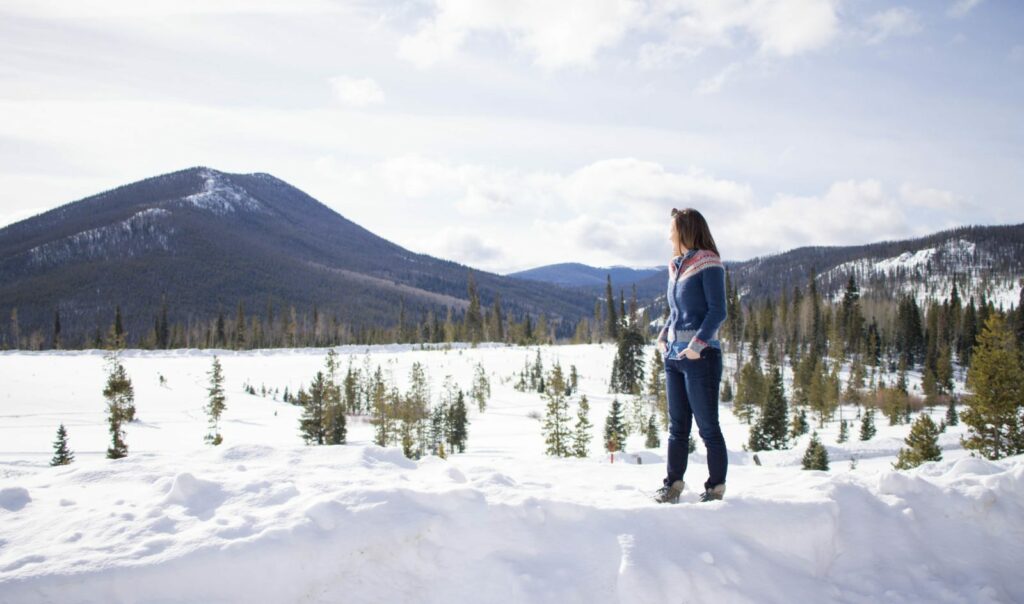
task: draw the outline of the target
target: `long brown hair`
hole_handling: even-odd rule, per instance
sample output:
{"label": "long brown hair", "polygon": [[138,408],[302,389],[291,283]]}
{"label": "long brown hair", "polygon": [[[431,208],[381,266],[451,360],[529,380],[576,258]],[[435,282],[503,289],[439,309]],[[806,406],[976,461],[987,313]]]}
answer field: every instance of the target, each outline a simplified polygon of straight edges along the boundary
{"label": "long brown hair", "polygon": [[709,250],[720,256],[719,252],[706,221],[702,214],[695,209],[691,208],[677,209],[673,208],[671,213],[675,238],[676,251],[681,253],[680,244],[688,249]]}

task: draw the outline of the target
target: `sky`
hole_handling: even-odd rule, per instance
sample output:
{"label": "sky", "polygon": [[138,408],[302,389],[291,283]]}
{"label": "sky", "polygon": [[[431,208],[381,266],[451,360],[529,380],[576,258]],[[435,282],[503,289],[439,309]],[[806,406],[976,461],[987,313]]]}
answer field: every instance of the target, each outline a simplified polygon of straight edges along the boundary
{"label": "sky", "polygon": [[858,0],[423,0],[379,2],[316,0],[0,0],[0,226],[135,180],[199,165],[229,172],[266,172],[286,180],[358,224],[406,248],[501,273],[559,262],[646,267],[664,264],[672,254],[668,240],[670,208],[695,207],[706,216],[725,260],[740,260],[806,245],[844,245],[913,237],[960,225],[1020,223],[1024,216],[1024,4],[1015,0],[928,0],[901,2]]}

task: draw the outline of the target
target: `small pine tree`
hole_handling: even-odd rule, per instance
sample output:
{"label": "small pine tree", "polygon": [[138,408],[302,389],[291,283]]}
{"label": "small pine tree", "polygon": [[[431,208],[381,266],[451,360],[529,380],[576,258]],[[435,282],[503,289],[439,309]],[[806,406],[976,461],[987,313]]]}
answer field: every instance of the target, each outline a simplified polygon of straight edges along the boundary
{"label": "small pine tree", "polygon": [[565,458],[570,452],[569,432],[568,400],[565,394],[565,384],[560,365],[556,363],[551,373],[544,396],[547,400],[547,406],[543,430],[547,447],[546,454]]}
{"label": "small pine tree", "polygon": [[324,399],[326,381],[322,371],[318,371],[310,385],[308,392],[300,388],[297,397],[303,409],[299,422],[303,439],[306,444],[324,445],[325,441],[325,397]]}
{"label": "small pine tree", "polygon": [[457,393],[449,415],[450,426],[449,437],[450,450],[452,453],[457,452],[461,453],[465,451],[468,434],[468,416],[464,393],[460,388]]}
{"label": "small pine tree", "polygon": [[807,419],[806,410],[801,409],[797,412],[795,410],[790,423],[790,437],[794,439],[808,432],[809,430],[809,424]]}
{"label": "small pine tree", "polygon": [[947,426],[954,426],[959,424],[959,415],[957,411],[955,398],[950,397],[944,420]]}
{"label": "small pine tree", "polygon": [[650,416],[646,426],[646,431],[645,447],[649,449],[659,448],[661,445],[659,433],[656,422],[654,413]]}
{"label": "small pine tree", "polygon": [[[755,425],[751,428],[748,446],[751,450],[756,451],[771,449],[785,449],[788,444],[787,424],[788,404],[785,397],[782,373],[779,367],[773,365],[770,371],[767,386],[766,399],[761,413]],[[804,418],[804,428],[806,432],[806,419]]]}
{"label": "small pine tree", "polygon": [[914,423],[909,434],[904,441],[907,447],[899,449],[897,461],[892,465],[896,469],[903,470],[916,467],[927,461],[939,461],[942,457],[941,450],[938,445],[938,435],[940,431],[928,414],[922,412]]}
{"label": "small pine tree", "polygon": [[208,374],[209,378],[208,401],[206,409],[210,429],[205,437],[205,442],[215,445],[221,444],[223,440],[219,430],[219,424],[220,418],[225,408],[225,396],[223,386],[224,378],[222,368],[218,358],[214,355],[211,369]]}
{"label": "small pine tree", "polygon": [[614,398],[610,406],[608,415],[606,418],[604,430],[604,438],[606,449],[609,453],[613,453],[622,449],[625,444],[628,434],[625,420],[624,419],[622,406],[618,398]]}
{"label": "small pine tree", "polygon": [[874,421],[875,410],[873,407],[869,407],[863,414],[861,418],[859,437],[860,441],[865,441],[869,440],[875,436],[877,432]]}
{"label": "small pine tree", "polygon": [[734,394],[733,389],[731,384],[731,380],[725,379],[722,384],[721,399],[722,402],[733,402],[734,398]]}
{"label": "small pine tree", "polygon": [[69,448],[68,443],[66,427],[61,423],[58,428],[56,439],[53,444],[54,450],[54,454],[49,465],[53,466],[68,465],[74,461],[74,454]]}
{"label": "small pine tree", "polygon": [[584,394],[580,399],[577,411],[577,420],[574,431],[573,438],[573,453],[576,457],[585,458],[589,456],[589,445],[591,437],[592,424],[589,419],[590,406],[587,398]]}
{"label": "small pine tree", "polygon": [[326,443],[332,445],[345,444],[347,436],[346,404],[343,399],[341,385],[337,383],[338,364],[335,351],[332,349],[328,351],[325,363],[325,381],[324,392],[325,420],[325,435]]}
{"label": "small pine tree", "polygon": [[370,378],[370,383],[367,392],[370,398],[371,417],[370,422],[375,428],[373,442],[382,447],[386,446],[392,437],[393,423],[389,406],[389,400],[387,387],[379,364]]}
{"label": "small pine tree", "polygon": [[838,443],[844,443],[848,441],[849,435],[848,424],[847,420],[843,419],[840,422],[840,427],[839,434],[837,440]]}
{"label": "small pine tree", "polygon": [[128,450],[122,423],[130,421],[135,416],[134,404],[134,391],[131,383],[116,351],[107,357],[108,363],[108,379],[102,394],[107,402],[108,424],[112,442],[106,453],[108,459],[118,459],[127,456]]}
{"label": "small pine tree", "polygon": [[474,376],[471,391],[471,396],[477,404],[480,412],[482,413],[486,410],[486,406],[491,394],[490,383],[485,370],[482,364],[477,363],[474,372]]}
{"label": "small pine tree", "polygon": [[692,434],[688,437],[688,453],[694,453],[696,450],[696,442]]}
{"label": "small pine tree", "polygon": [[816,430],[812,435],[811,439],[802,461],[802,468],[805,470],[814,470],[829,471],[829,459],[827,450],[820,440]]}

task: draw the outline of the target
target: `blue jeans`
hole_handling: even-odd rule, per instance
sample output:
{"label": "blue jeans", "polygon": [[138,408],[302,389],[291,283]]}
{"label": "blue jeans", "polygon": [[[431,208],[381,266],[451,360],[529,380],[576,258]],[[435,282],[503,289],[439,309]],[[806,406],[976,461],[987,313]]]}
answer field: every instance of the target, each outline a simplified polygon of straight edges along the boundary
{"label": "blue jeans", "polygon": [[677,480],[682,480],[687,468],[689,438],[693,419],[696,418],[699,434],[706,447],[709,478],[704,484],[706,489],[725,483],[727,468],[727,452],[718,417],[719,388],[722,374],[722,354],[719,348],[709,346],[703,349],[699,359],[678,359],[670,357],[665,359],[666,391],[670,424],[669,429],[666,486]]}

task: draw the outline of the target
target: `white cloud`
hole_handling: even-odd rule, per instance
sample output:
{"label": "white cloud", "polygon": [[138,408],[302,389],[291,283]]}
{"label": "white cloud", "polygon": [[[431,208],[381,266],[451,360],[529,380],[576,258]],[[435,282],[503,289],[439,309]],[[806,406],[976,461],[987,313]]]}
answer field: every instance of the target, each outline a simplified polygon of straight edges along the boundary
{"label": "white cloud", "polygon": [[281,14],[320,12],[340,12],[345,8],[326,0],[148,0],[142,3],[135,0],[77,0],[71,3],[60,0],[5,0],[3,10],[10,13],[46,18],[98,20],[102,19],[159,18],[186,15]]}
{"label": "white cloud", "polygon": [[948,8],[947,13],[950,17],[959,18],[964,17],[978,5],[981,3],[981,0],[955,0],[952,5]]}
{"label": "white cloud", "polygon": [[922,28],[919,17],[915,11],[905,7],[895,7],[873,14],[867,19],[866,24],[869,30],[868,34],[868,44],[878,44],[890,37],[901,36],[910,36],[920,32]]}
{"label": "white cloud", "polygon": [[697,94],[707,95],[714,94],[720,91],[724,84],[738,72],[741,66],[739,63],[731,63],[710,78],[705,79],[698,83],[697,90]]}
{"label": "white cloud", "polygon": [[948,191],[931,188],[920,187],[910,183],[904,183],[900,188],[900,195],[902,199],[914,206],[937,210],[948,210],[962,207],[965,203],[963,199]]}
{"label": "white cloud", "polygon": [[838,31],[839,20],[836,9],[837,2],[833,0],[757,0],[749,3],[750,15],[744,24],[757,38],[763,51],[783,56],[790,56],[823,47],[832,40]]}
{"label": "white cloud", "polygon": [[343,103],[357,107],[362,107],[383,102],[384,98],[384,92],[375,80],[368,78],[357,78],[342,76],[336,76],[329,79],[331,86],[337,99]]}
{"label": "white cloud", "polygon": [[[805,196],[779,194],[766,204],[735,213],[722,222],[720,243],[724,256],[741,258],[783,250],[805,245],[854,245],[923,235],[959,224],[949,210],[964,209],[964,202],[951,192],[905,184],[901,186],[897,195],[891,194],[880,181],[872,179],[834,182],[823,195]],[[921,212],[921,208],[946,211]]]}
{"label": "white cloud", "polygon": [[515,49],[526,52],[537,65],[549,70],[570,67],[590,67],[601,50],[617,46],[631,33],[655,34],[657,40],[643,42],[639,47],[637,61],[642,68],[664,67],[680,56],[693,57],[708,47],[733,46],[738,33],[753,38],[763,54],[785,57],[816,49],[828,44],[839,31],[839,19],[835,0],[733,0],[729,2],[707,2],[700,0],[641,2],[637,0],[562,0],[558,2],[539,0],[434,0],[433,14],[419,23],[416,31],[401,40],[398,55],[423,68],[453,56],[475,32],[501,34],[510,41]]}
{"label": "white cloud", "polygon": [[455,259],[465,264],[472,266],[492,265],[496,262],[507,262],[507,254],[496,245],[485,240],[481,234],[470,229],[458,227],[446,227],[439,232],[435,239],[433,247],[441,257]]}
{"label": "white cloud", "polygon": [[416,32],[402,40],[399,47],[399,56],[422,67],[450,57],[465,41],[469,34],[476,31],[501,34],[510,40],[514,47],[531,55],[535,63],[546,69],[590,66],[597,52],[604,48],[617,44],[639,16],[640,3],[634,0],[562,0],[555,2],[540,0],[435,0],[435,14],[420,23]]}

